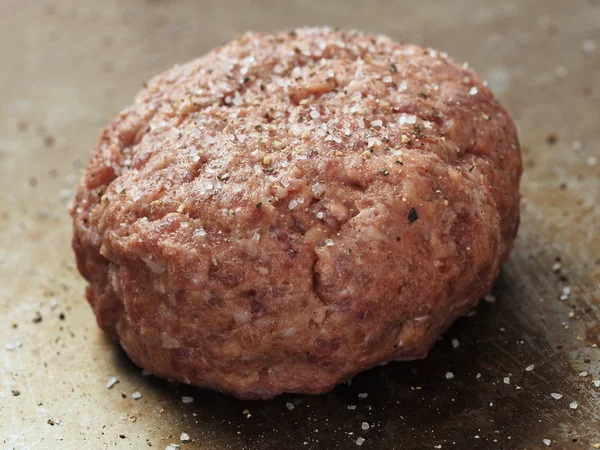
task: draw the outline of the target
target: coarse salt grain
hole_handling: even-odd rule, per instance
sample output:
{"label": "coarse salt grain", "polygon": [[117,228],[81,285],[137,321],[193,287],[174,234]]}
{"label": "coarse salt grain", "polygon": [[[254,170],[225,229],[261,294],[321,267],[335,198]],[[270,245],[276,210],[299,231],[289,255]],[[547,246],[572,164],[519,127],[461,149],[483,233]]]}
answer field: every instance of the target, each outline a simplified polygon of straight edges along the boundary
{"label": "coarse salt grain", "polygon": [[167,450],[176,450],[180,448],[180,446],[176,444],[171,443],[164,449]]}
{"label": "coarse salt grain", "polygon": [[407,83],[406,81],[403,81],[399,83],[398,88],[400,92],[403,92],[407,91],[408,88]]}
{"label": "coarse salt grain", "polygon": [[482,375],[480,374],[482,373],[477,373],[476,375],[476,379],[480,379]]}
{"label": "coarse salt grain", "polygon": [[288,410],[292,410],[296,407],[290,402],[286,402],[286,407]]}
{"label": "coarse salt grain", "polygon": [[185,396],[183,396],[181,400],[183,404],[189,404],[193,402],[194,401],[193,397]]}
{"label": "coarse salt grain", "polygon": [[198,228],[200,229],[196,229],[193,233],[193,236],[202,237],[206,236],[207,233],[204,228]]}
{"label": "coarse salt grain", "polygon": [[587,371],[583,371],[579,373],[579,375],[580,377],[584,377],[588,376],[588,372]]}
{"label": "coarse salt grain", "polygon": [[360,437],[358,438],[357,438],[355,442],[357,446],[362,446],[362,445],[365,441],[365,439],[361,437]]}
{"label": "coarse salt grain", "polygon": [[460,343],[458,339],[452,339],[452,347],[454,348],[458,348],[460,345]]}
{"label": "coarse salt grain", "polygon": [[361,429],[366,431],[366,429],[367,431],[370,427],[369,423],[365,422],[362,422],[361,427]]}
{"label": "coarse salt grain", "polygon": [[550,393],[551,397],[557,400],[560,400],[563,396],[562,394],[558,393]]}
{"label": "coarse salt grain", "polygon": [[506,384],[510,384],[510,377],[504,377],[503,381],[505,385]]}
{"label": "coarse salt grain", "polygon": [[573,410],[577,409],[579,405],[578,404],[576,401],[574,401],[569,404],[570,409],[574,409]]}
{"label": "coarse salt grain", "polygon": [[416,115],[411,115],[403,113],[400,116],[399,120],[399,124],[401,125],[408,124],[415,124],[417,119]]}
{"label": "coarse salt grain", "polygon": [[134,400],[139,400],[142,396],[142,394],[138,391],[134,392],[133,391],[132,395],[131,395]]}
{"label": "coarse salt grain", "polygon": [[360,398],[366,398],[368,397],[368,393],[359,393],[358,396]]}
{"label": "coarse salt grain", "polygon": [[551,440],[549,439],[543,439],[542,441],[546,446],[550,447],[551,445]]}
{"label": "coarse salt grain", "polygon": [[313,109],[310,113],[310,117],[313,119],[318,119],[320,117],[320,113],[318,111],[314,110]]}
{"label": "coarse salt grain", "polygon": [[180,441],[185,442],[186,442],[190,441],[190,437],[187,433],[183,432],[180,435]]}
{"label": "coarse salt grain", "polygon": [[600,388],[600,380],[594,380],[593,382],[595,387],[598,388]]}
{"label": "coarse salt grain", "polygon": [[582,49],[585,53],[590,55],[595,53],[597,48],[596,44],[593,40],[589,39],[583,41],[582,45]]}
{"label": "coarse salt grain", "polygon": [[469,90],[469,94],[472,96],[477,95],[478,93],[478,88],[474,86],[475,87],[473,87]]}
{"label": "coarse salt grain", "polygon": [[348,405],[347,408],[349,410],[355,410],[357,407],[357,405]]}
{"label": "coarse salt grain", "polygon": [[484,301],[488,303],[495,303],[496,299],[496,297],[490,294],[489,294],[484,297]]}
{"label": "coarse salt grain", "polygon": [[291,210],[295,209],[298,205],[298,201],[296,200],[291,200],[288,205],[288,209]]}
{"label": "coarse salt grain", "polygon": [[107,380],[106,387],[107,389],[111,389],[118,383],[118,379],[115,377],[111,377]]}
{"label": "coarse salt grain", "polygon": [[524,369],[529,372],[534,370],[535,366],[536,365],[532,364],[528,366]]}
{"label": "coarse salt grain", "polygon": [[324,215],[324,213],[322,212],[318,212],[316,215],[317,219],[323,219]]}
{"label": "coarse salt grain", "polygon": [[454,374],[452,372],[448,372],[445,374],[445,378],[448,379],[452,379],[454,378]]}
{"label": "coarse salt grain", "polygon": [[371,126],[374,127],[381,127],[383,124],[382,120],[373,120],[375,121],[371,121]]}

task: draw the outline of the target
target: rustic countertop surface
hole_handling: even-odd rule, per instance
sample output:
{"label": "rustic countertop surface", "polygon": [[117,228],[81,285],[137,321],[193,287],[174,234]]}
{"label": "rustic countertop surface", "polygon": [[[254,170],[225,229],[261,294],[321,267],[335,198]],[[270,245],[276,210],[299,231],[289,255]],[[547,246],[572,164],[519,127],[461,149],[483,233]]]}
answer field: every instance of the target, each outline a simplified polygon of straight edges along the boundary
{"label": "rustic countertop surface", "polygon": [[[192,449],[321,449],[340,448],[401,449],[591,449],[600,447],[600,376],[600,110],[600,4],[599,0],[413,1],[277,1],[273,0],[204,2],[189,0],[1,0],[0,13],[0,449],[164,449],[171,443]],[[242,402],[220,394],[144,376],[115,344],[103,337],[83,296],[84,283],[76,271],[70,246],[71,226],[67,211],[77,181],[103,126],[120,112],[147,78],[173,65],[193,58],[247,30],[278,30],[307,24],[357,28],[439,48],[476,67],[512,114],[519,127],[524,156],[522,223],[516,247],[496,284],[494,302],[482,302],[473,315],[457,321],[425,361],[389,364],[357,376],[351,383],[322,396],[285,395],[269,402]],[[119,381],[111,390],[105,386],[112,376]],[[189,434],[189,443],[181,442],[181,432]]]}

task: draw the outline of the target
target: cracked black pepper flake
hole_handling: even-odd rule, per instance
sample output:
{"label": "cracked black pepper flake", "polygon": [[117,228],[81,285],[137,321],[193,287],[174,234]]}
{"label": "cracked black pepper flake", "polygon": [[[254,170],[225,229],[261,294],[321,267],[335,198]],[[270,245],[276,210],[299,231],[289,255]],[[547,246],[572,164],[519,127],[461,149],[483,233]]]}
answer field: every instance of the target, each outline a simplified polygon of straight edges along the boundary
{"label": "cracked black pepper flake", "polygon": [[398,236],[397,238],[396,236],[396,240],[399,241],[402,239]]}
{"label": "cracked black pepper flake", "polygon": [[389,175],[389,171],[387,169],[383,168],[381,170],[380,168],[378,172],[384,175],[384,176],[388,176]]}
{"label": "cracked black pepper flake", "polygon": [[549,132],[546,138],[546,141],[549,145],[553,145],[557,142],[558,138],[558,134],[555,132]]}
{"label": "cracked black pepper flake", "polygon": [[54,420],[52,419],[48,419],[47,423],[52,426],[56,425],[55,424]]}
{"label": "cracked black pepper flake", "polygon": [[408,214],[408,219],[410,223],[412,223],[419,219],[418,214],[415,208],[411,208]]}
{"label": "cracked black pepper flake", "polygon": [[262,202],[260,202],[256,204],[256,208],[260,210],[262,207]]}
{"label": "cracked black pepper flake", "polygon": [[36,313],[33,319],[32,318],[33,323],[37,323],[35,324],[42,322],[42,317],[40,313],[38,312],[36,312]]}
{"label": "cracked black pepper flake", "polygon": [[13,396],[18,396],[20,395],[20,391],[18,390],[13,390],[11,391]]}

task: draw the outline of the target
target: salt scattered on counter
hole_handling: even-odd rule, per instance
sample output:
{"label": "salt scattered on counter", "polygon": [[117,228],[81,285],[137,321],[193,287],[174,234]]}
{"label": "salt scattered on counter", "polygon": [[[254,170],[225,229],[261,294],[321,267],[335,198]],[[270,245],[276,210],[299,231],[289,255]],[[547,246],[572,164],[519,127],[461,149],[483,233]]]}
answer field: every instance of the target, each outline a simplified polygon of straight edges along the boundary
{"label": "salt scattered on counter", "polygon": [[107,389],[111,389],[119,382],[117,378],[115,377],[111,377],[107,380],[106,387]]}

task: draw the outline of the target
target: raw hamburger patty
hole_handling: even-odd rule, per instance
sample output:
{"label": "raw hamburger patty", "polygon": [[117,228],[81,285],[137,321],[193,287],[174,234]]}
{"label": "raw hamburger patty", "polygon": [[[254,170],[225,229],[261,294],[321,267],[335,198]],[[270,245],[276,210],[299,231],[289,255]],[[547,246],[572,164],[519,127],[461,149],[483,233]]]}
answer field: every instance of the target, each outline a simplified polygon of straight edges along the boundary
{"label": "raw hamburger patty", "polygon": [[385,37],[323,29],[303,29],[273,35],[246,34],[192,62],[174,68],[150,80],[127,109],[104,130],[82,180],[72,209],[75,251],[80,272],[90,283],[86,294],[102,329],[118,340],[133,360],[154,374],[248,398],[270,398],[283,392],[323,393],[362,370],[393,360],[424,358],[438,336],[459,316],[469,312],[489,290],[512,246],[518,227],[521,160],[515,125],[476,73],[433,50],[397,43]]}

